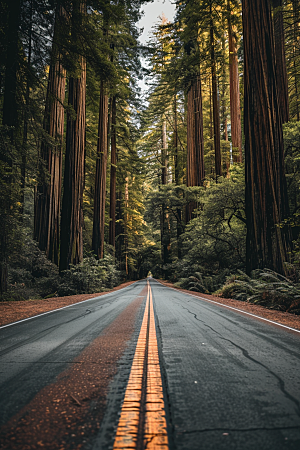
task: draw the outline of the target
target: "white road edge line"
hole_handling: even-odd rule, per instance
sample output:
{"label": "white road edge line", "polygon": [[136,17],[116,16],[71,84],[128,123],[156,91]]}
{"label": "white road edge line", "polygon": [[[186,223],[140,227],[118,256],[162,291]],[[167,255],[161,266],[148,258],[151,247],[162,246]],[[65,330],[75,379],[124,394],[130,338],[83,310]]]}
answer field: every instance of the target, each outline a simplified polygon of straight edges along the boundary
{"label": "white road edge line", "polygon": [[[77,305],[93,300],[97,298],[104,297],[113,294],[118,291],[113,291],[115,292],[108,292],[108,293],[101,296],[96,296],[92,298],[68,305],[67,305],[63,307],[52,310],[33,316],[14,322],[1,326],[0,325],[0,330],[7,327],[21,323],[35,318],[61,310],[65,309],[69,307]],[[138,280],[129,285],[130,286],[131,286],[139,281],[143,281],[142,280]],[[121,290],[127,288],[127,285],[126,287],[125,287],[119,290]]]}
{"label": "white road edge line", "polygon": [[161,281],[158,280],[153,278],[156,281],[167,288],[175,290],[176,292],[180,292],[187,295],[191,296],[195,298],[203,300],[207,302],[213,303],[223,307],[237,311],[242,313],[259,319],[276,325],[290,330],[295,332],[300,333],[300,330],[284,325],[278,322],[273,321],[251,313],[239,309],[228,305],[211,300],[198,296],[184,292],[183,292],[179,289],[178,289],[164,285]]}

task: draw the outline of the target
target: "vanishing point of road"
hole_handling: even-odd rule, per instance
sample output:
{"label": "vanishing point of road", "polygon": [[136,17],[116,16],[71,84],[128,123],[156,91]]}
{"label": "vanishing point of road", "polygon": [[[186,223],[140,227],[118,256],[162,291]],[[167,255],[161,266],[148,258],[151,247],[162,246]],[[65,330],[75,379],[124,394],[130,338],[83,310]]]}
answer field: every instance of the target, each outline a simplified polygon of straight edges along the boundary
{"label": "vanishing point of road", "polygon": [[208,300],[193,296],[165,286],[151,278],[136,282],[120,290],[0,328],[0,448],[28,450],[37,449],[71,449],[104,450],[108,449],[215,450],[300,450],[300,332]]}

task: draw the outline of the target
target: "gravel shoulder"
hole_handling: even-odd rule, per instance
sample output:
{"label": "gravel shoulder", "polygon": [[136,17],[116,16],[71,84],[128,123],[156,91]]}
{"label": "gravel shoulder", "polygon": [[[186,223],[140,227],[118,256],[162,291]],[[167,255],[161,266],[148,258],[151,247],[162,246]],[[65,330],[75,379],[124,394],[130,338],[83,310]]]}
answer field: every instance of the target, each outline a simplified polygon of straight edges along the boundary
{"label": "gravel shoulder", "polygon": [[0,326],[6,325],[17,321],[31,317],[53,310],[57,309],[96,297],[101,296],[113,291],[121,289],[135,282],[131,281],[122,284],[116,287],[111,290],[99,293],[89,294],[83,294],[61,297],[57,297],[39,300],[13,301],[4,302],[0,303]]}
{"label": "gravel shoulder", "polygon": [[259,305],[255,305],[247,302],[231,299],[227,299],[197,292],[191,291],[176,287],[171,283],[162,280],[158,280],[163,284],[167,286],[186,293],[191,294],[195,296],[214,301],[224,305],[239,309],[252,314],[262,317],[298,330],[300,330],[300,316],[285,312],[275,310],[271,310]]}

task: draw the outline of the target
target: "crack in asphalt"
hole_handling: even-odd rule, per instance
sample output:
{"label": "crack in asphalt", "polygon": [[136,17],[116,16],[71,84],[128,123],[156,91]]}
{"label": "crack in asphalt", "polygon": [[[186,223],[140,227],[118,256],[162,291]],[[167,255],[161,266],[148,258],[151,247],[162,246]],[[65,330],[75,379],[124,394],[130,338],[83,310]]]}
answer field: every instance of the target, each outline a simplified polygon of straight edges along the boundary
{"label": "crack in asphalt", "polygon": [[300,425],[298,426],[275,427],[260,427],[238,428],[207,428],[196,430],[179,431],[178,433],[179,435],[186,434],[200,433],[207,432],[223,431],[224,432],[237,432],[268,431],[290,430],[298,430],[300,427]]}
{"label": "crack in asphalt", "polygon": [[248,351],[234,342],[229,339],[224,337],[216,330],[197,317],[197,314],[184,307],[181,305],[183,309],[187,310],[189,313],[193,315],[195,319],[201,323],[206,327],[210,329],[220,337],[221,339],[230,343],[241,351],[244,357],[248,359],[256,364],[261,366],[266,370],[278,381],[279,387],[284,396],[291,401],[296,405],[296,413],[300,418],[300,405],[299,401],[288,392],[285,388],[285,384],[281,377],[274,372],[268,367],[261,362],[249,355]]}

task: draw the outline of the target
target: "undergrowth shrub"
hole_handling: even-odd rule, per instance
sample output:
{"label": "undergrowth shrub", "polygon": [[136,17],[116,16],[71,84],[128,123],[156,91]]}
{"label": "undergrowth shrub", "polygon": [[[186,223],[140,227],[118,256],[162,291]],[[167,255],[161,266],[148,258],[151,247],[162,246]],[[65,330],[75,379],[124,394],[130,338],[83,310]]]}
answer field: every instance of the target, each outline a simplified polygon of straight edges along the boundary
{"label": "undergrowth shrub", "polygon": [[8,273],[8,292],[4,294],[2,300],[19,300],[36,299],[79,294],[100,292],[113,287],[120,283],[120,273],[116,268],[115,261],[112,255],[107,255],[103,260],[97,260],[94,255],[90,255],[84,258],[81,264],[74,266],[60,275],[57,266],[47,259],[44,253],[38,247],[37,242],[26,236],[22,249],[19,254],[11,258]]}
{"label": "undergrowth shrub", "polygon": [[229,276],[224,286],[214,294],[226,298],[232,298],[262,305],[272,309],[291,312],[295,314],[300,314],[300,283],[296,283],[285,277],[269,269],[262,270],[254,270],[250,277],[240,271],[237,275]]}
{"label": "undergrowth shrub", "polygon": [[101,292],[118,284],[120,280],[120,274],[114,263],[114,258],[110,255],[105,256],[102,260],[97,260],[93,255],[83,259],[81,263],[77,265],[71,266],[69,270],[65,271],[58,291],[60,296],[72,295],[76,294]]}

